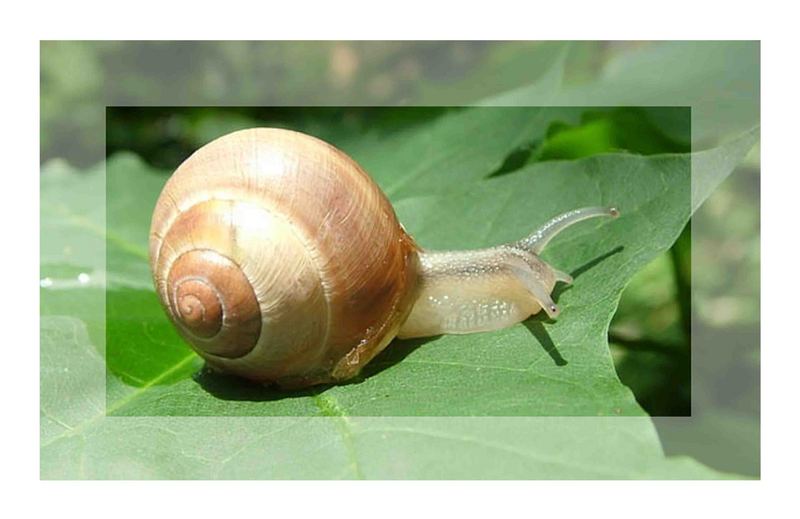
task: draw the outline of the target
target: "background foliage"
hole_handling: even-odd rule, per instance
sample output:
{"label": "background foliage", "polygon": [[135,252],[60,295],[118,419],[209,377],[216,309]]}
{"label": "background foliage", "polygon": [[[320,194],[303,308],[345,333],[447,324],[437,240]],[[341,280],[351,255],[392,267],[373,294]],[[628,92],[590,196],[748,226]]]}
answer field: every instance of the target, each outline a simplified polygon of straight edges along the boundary
{"label": "background foliage", "polygon": [[[43,47],[43,172],[42,312],[53,317],[42,322],[43,367],[71,375],[51,398],[60,408],[51,410],[43,385],[43,474],[52,477],[115,477],[102,459],[122,455],[129,464],[121,476],[170,475],[163,464],[140,457],[114,443],[115,427],[133,427],[137,418],[102,422],[83,407],[104,414],[103,393],[87,370],[103,351],[103,286],[124,286],[134,308],[154,308],[131,299],[146,286],[146,267],[131,237],[139,224],[107,226],[95,193],[105,185],[101,170],[85,159],[99,149],[96,98],[123,105],[161,94],[159,104],[175,104],[190,96],[195,104],[212,104],[226,91],[259,105],[332,104],[460,103],[470,102],[507,90],[501,100],[542,105],[543,94],[554,104],[584,99],[644,105],[678,96],[697,113],[719,113],[723,116],[696,120],[688,134],[685,113],[655,108],[573,109],[516,128],[526,138],[514,141],[515,128],[501,128],[497,142],[510,146],[485,162],[470,159],[457,164],[464,175],[516,178],[514,174],[557,160],[575,161],[610,152],[639,156],[687,152],[690,146],[709,148],[757,122],[757,88],[748,83],[757,67],[757,48],[746,44],[573,44],[567,51],[559,44],[275,44],[68,44],[53,42]],[[695,230],[695,255],[688,226],[670,249],[658,255],[628,283],[608,333],[616,372],[633,393],[629,405],[653,415],[686,415],[691,408],[703,423],[700,442],[696,430],[660,424],[661,442],[668,453],[692,455],[723,470],[755,475],[758,469],[757,383],[758,265],[758,207],[751,194],[757,189],[758,159],[753,154],[703,208],[718,228]],[[416,422],[405,427],[365,418],[345,418],[331,425],[345,439],[326,454],[335,457],[340,446],[345,460],[315,463],[292,444],[300,465],[251,466],[250,477],[337,477],[436,477],[430,461],[446,452],[463,452],[471,444],[474,464],[439,473],[444,477],[598,477],[714,476],[676,459],[663,465],[652,427],[590,421],[605,432],[571,461],[534,446],[528,441],[515,445],[513,426],[503,435],[503,420],[465,422],[458,437],[432,423],[426,432]],[[379,177],[386,168],[368,153],[382,142],[403,143],[412,150],[422,127],[454,116],[451,108],[416,108],[411,110],[215,108],[185,110],[165,109],[111,109],[106,129],[110,171],[119,173],[138,188],[117,206],[121,212],[140,210],[142,192],[155,190],[164,175],[196,147],[231,129],[267,124],[297,127],[337,142]],[[223,463],[245,445],[258,460],[276,447],[246,441],[212,453],[180,425],[164,425],[165,436],[149,446],[173,461],[175,477],[214,473],[221,477],[248,477],[247,467],[228,471]],[[725,351],[702,349],[720,369],[696,373],[691,394],[690,325],[694,321],[694,335],[729,336]],[[128,402],[137,380],[117,376],[112,367],[105,394],[109,402]],[[410,449],[404,469],[396,467],[402,448],[393,456],[364,460],[376,438],[375,449],[397,439]],[[413,183],[386,187],[395,200],[439,191],[437,184]],[[493,474],[490,452],[497,446],[528,461]],[[199,366],[191,358],[158,380],[156,387],[180,383]],[[140,408],[108,407],[109,414],[153,414],[164,394]],[[314,457],[331,437],[322,426],[308,429]],[[409,437],[441,437],[437,452],[417,456],[421,444]],[[219,414],[205,404],[181,410],[166,406],[166,414]],[[715,275],[691,279],[691,260],[703,266]],[[414,152],[394,157],[398,171],[417,160]],[[650,80],[669,64],[675,73],[668,82]],[[553,422],[564,440],[576,422]],[[594,458],[598,448],[621,458],[612,463]],[[419,207],[399,205],[400,216],[412,220]],[[546,425],[528,427],[546,447]],[[109,270],[95,252],[109,248]],[[131,256],[113,268],[113,252]],[[620,440],[635,434],[642,450]],[[717,93],[716,97],[695,93],[699,85]],[[725,383],[731,376],[746,382],[733,388]],[[247,397],[251,388],[233,387],[239,396]],[[76,396],[64,406],[64,387]],[[101,86],[106,75],[125,78]],[[165,71],[170,84],[184,87],[163,89]],[[331,415],[348,416],[339,409],[325,408]],[[182,69],[173,67],[175,57],[188,64]],[[486,445],[486,435],[495,436],[495,447]],[[296,435],[297,422],[283,424]],[[81,466],[66,462],[81,454]],[[206,418],[203,424],[213,430],[216,422]],[[434,351],[429,344],[412,352]],[[594,463],[598,472],[580,470]],[[699,415],[698,407],[716,409]],[[159,344],[164,331],[154,330]],[[303,61],[303,68],[284,65]]]}

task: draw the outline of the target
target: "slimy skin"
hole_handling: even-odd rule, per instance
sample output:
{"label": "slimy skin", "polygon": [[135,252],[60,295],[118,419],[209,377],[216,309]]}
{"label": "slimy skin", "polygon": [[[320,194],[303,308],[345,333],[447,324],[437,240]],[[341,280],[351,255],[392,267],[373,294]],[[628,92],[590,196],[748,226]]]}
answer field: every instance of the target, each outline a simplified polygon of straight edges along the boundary
{"label": "slimy skin", "polygon": [[549,241],[562,230],[585,219],[602,216],[616,217],[620,213],[614,208],[590,207],[567,212],[550,220],[528,236],[518,241],[490,248],[464,251],[425,251],[420,253],[420,274],[416,301],[409,316],[399,330],[398,337],[403,338],[421,337],[444,334],[463,334],[501,329],[522,321],[543,309],[552,320],[561,312],[550,296],[556,282],[572,283],[572,276],[553,268],[542,260],[538,256]]}

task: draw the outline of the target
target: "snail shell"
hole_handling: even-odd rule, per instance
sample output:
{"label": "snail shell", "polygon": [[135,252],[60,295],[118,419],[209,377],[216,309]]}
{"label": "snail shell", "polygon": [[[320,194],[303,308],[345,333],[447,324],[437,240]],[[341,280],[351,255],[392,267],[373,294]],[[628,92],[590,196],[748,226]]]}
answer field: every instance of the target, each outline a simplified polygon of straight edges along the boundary
{"label": "snail shell", "polygon": [[152,220],[149,252],[156,289],[168,315],[186,341],[214,368],[258,381],[300,386],[348,377],[360,367],[359,352],[379,352],[391,340],[410,311],[418,267],[417,247],[400,225],[388,200],[360,166],[339,150],[311,136],[281,129],[251,129],[228,134],[199,149],[177,169],[161,192]]}

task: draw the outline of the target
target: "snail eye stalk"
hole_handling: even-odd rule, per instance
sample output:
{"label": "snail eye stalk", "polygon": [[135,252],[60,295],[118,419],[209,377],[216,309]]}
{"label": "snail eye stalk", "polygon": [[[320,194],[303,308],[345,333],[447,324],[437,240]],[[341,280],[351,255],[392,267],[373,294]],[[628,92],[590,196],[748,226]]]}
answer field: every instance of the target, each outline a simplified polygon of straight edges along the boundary
{"label": "snail eye stalk", "polygon": [[618,217],[620,213],[616,207],[587,207],[566,212],[553,218],[541,226],[528,236],[512,245],[538,255],[542,252],[546,245],[558,234],[565,229],[577,223],[591,218],[600,217]]}

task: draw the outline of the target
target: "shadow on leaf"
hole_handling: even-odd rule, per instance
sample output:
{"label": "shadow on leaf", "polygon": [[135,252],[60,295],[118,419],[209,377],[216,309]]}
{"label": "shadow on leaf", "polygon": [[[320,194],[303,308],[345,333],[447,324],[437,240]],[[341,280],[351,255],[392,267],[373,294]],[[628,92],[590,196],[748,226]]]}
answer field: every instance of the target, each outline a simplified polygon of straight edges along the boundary
{"label": "shadow on leaf", "polygon": [[543,321],[547,319],[547,317],[542,317],[541,314],[534,316],[523,322],[523,324],[537,340],[543,348],[550,356],[557,366],[564,366],[568,363],[562,356],[556,347],[543,325]]}
{"label": "shadow on leaf", "polygon": [[[282,389],[278,387],[265,385],[249,381],[233,375],[228,375],[214,371],[208,367],[204,367],[192,377],[204,390],[216,397],[224,400],[247,401],[272,401],[316,396],[333,387],[335,384],[323,384],[301,389]],[[406,340],[395,339],[385,350],[362,370],[361,374],[350,380],[342,382],[336,385],[356,385],[400,362],[416,349],[438,337],[429,337],[420,339]]]}
{"label": "shadow on leaf", "polygon": [[[523,321],[523,324],[530,332],[552,359],[557,366],[564,366],[568,363],[560,353],[544,327],[543,323],[551,320],[544,312],[540,312]],[[624,250],[624,246],[619,246],[591,260],[574,270],[570,275],[575,279],[608,258],[617,254]],[[572,285],[562,284],[557,285],[553,291],[553,298],[556,302],[564,292],[571,289]]]}
{"label": "shadow on leaf", "polygon": [[249,381],[236,376],[223,374],[205,367],[194,375],[193,379],[206,391],[216,397],[224,400],[247,401],[273,401],[291,398],[299,398],[317,395],[329,388],[329,385],[323,385],[297,390],[290,391]]}
{"label": "shadow on leaf", "polygon": [[412,339],[396,339],[392,341],[386,349],[382,352],[371,362],[364,367],[360,376],[354,379],[354,383],[358,383],[369,377],[377,374],[401,362],[413,352],[425,344],[434,340],[438,339],[441,335],[436,336]]}

